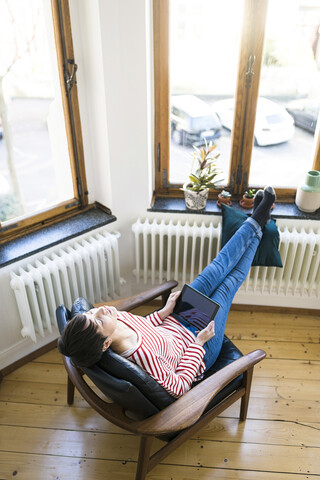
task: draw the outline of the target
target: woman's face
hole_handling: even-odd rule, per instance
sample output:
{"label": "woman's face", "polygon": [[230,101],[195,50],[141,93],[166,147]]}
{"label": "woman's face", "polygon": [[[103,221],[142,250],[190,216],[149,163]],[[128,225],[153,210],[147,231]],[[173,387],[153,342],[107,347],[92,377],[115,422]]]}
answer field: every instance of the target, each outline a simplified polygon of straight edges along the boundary
{"label": "woman's face", "polygon": [[94,322],[97,326],[100,333],[104,336],[111,340],[110,336],[111,337],[115,330],[117,325],[117,308],[110,306],[102,306],[97,308],[93,308],[84,314],[89,322]]}

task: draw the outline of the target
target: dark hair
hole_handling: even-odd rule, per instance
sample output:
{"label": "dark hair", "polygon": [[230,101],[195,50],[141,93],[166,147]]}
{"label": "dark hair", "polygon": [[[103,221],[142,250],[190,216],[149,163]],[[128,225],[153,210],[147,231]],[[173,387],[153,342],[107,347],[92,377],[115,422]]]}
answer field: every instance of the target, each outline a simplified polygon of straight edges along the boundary
{"label": "dark hair", "polygon": [[83,314],[77,314],[67,323],[58,341],[58,350],[64,355],[70,357],[74,364],[81,367],[89,367],[98,362],[101,358],[103,345],[107,337],[103,336],[98,330],[97,325],[93,322],[88,322],[87,317]]}

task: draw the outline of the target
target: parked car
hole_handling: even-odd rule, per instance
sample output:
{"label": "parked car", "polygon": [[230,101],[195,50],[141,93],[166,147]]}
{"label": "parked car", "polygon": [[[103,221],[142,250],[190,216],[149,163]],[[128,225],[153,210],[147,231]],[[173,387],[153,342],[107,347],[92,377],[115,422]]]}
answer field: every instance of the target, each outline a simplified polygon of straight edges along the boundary
{"label": "parked car", "polygon": [[[264,146],[276,144],[288,141],[294,136],[294,121],[291,115],[280,105],[263,97],[259,97],[258,101],[254,134],[254,139],[255,145]],[[231,130],[233,126],[234,106],[235,101],[234,98],[227,99],[218,101],[213,104],[213,110],[219,117],[223,126],[228,129]]]}
{"label": "parked car", "polygon": [[313,134],[315,133],[316,125],[319,117],[320,109],[320,99],[300,99],[298,100],[294,100],[287,105],[286,110],[291,114],[294,119],[295,125],[304,129],[308,131]]}
{"label": "parked car", "polygon": [[172,139],[178,144],[185,145],[194,145],[199,146],[205,144],[205,138],[207,142],[220,137],[222,126],[220,121],[216,114],[214,114],[208,104],[199,98],[193,95],[173,95],[171,98],[171,110],[170,114],[171,132]]}

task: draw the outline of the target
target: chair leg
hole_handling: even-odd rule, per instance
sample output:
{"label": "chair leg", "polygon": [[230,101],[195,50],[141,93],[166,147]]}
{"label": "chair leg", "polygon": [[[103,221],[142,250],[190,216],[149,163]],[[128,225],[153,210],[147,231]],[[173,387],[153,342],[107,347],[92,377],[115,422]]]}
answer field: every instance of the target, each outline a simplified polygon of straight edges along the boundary
{"label": "chair leg", "polygon": [[68,375],[67,390],[67,403],[70,405],[72,405],[74,400],[74,392],[75,388],[72,382],[71,381],[69,376]]}
{"label": "chair leg", "polygon": [[243,373],[243,380],[245,389],[245,393],[241,400],[240,415],[240,419],[242,420],[246,420],[247,416],[248,407],[251,388],[253,372],[253,368],[250,369]]}
{"label": "chair leg", "polygon": [[153,437],[141,436],[139,454],[137,467],[135,480],[145,480],[145,477],[149,469],[148,470],[150,456],[151,446],[153,439]]}

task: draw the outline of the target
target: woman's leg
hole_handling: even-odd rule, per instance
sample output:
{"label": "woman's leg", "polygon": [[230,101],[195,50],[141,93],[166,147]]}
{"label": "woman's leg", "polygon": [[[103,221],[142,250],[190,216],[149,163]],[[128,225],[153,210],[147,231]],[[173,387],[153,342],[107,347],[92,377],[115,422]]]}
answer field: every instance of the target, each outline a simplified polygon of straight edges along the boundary
{"label": "woman's leg", "polygon": [[220,352],[223,340],[227,318],[229,313],[230,307],[234,297],[239,288],[245,279],[250,269],[255,253],[260,241],[259,237],[255,236],[243,255],[240,260],[221,283],[211,297],[215,301],[221,306],[215,318],[215,336],[204,345],[206,352],[204,359],[207,369],[211,367],[215,362]]}
{"label": "woman's leg", "polygon": [[273,187],[267,186],[261,196],[257,195],[252,216],[247,220],[243,224],[219,253],[217,257],[211,262],[195,280],[191,285],[196,289],[208,296],[220,304],[220,309],[215,319],[215,336],[204,345],[206,352],[204,359],[207,369],[214,363],[220,352],[222,344],[227,318],[231,304],[236,293],[246,277],[248,273],[258,246],[262,236],[262,227],[270,220],[270,210],[272,205],[275,200],[275,193]]}
{"label": "woman's leg", "polygon": [[235,233],[214,259],[198,276],[191,284],[192,287],[204,294],[211,297],[213,293],[221,283],[232,270],[236,266],[252,244],[257,239],[256,247],[255,248],[252,259],[262,236],[262,230],[258,223],[249,217]]}

